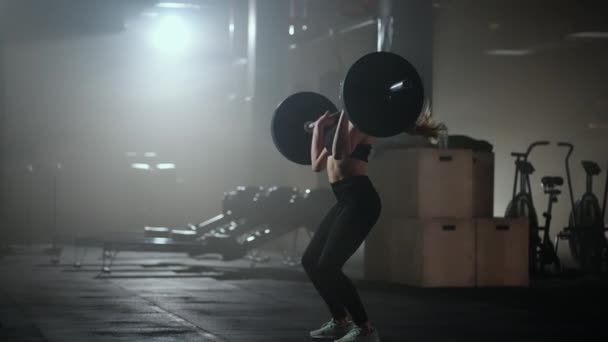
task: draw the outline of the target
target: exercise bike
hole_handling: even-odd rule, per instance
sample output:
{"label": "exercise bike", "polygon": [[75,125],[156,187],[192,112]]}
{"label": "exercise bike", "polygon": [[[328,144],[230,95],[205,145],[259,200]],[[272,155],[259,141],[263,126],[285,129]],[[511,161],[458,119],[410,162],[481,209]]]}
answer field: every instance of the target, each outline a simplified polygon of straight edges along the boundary
{"label": "exercise bike", "polygon": [[536,250],[536,265],[538,271],[543,272],[548,265],[553,265],[555,274],[561,272],[562,268],[560,260],[557,254],[557,248],[553,243],[550,236],[550,230],[552,218],[552,212],[553,204],[558,202],[558,196],[562,192],[556,187],[563,186],[563,178],[556,176],[546,176],[541,179],[541,183],[545,194],[549,196],[548,200],[547,209],[543,214],[545,221],[544,226],[539,226],[538,231],[542,233],[540,244]]}
{"label": "exercise bike", "polygon": [[[606,189],[604,195],[604,200],[603,209],[600,207],[599,200],[593,192],[593,177],[598,175],[602,172],[599,166],[596,162],[586,160],[581,162],[586,175],[586,189],[580,200],[574,201],[569,164],[569,160],[574,147],[571,143],[561,142],[557,145],[563,147],[568,147],[568,152],[565,159],[565,164],[570,194],[571,210],[569,217],[568,227],[565,227],[556,238],[556,247],[558,244],[559,240],[568,240],[569,244],[569,248],[573,258],[579,267],[580,271],[586,274],[597,275],[607,271],[608,244],[605,234],[606,228],[604,223],[606,202]],[[608,189],[608,183],[605,188]]]}
{"label": "exercise bike", "polygon": [[[549,237],[551,218],[552,204],[557,202],[557,196],[561,193],[556,187],[563,184],[563,180],[558,177],[543,177],[542,182],[545,194],[549,195],[549,204],[547,210],[543,215],[545,218],[545,226],[540,226],[533,200],[530,180],[530,176],[535,170],[533,166],[528,160],[529,155],[535,147],[549,145],[549,141],[537,141],[530,144],[525,153],[514,152],[510,154],[515,157],[515,175],[514,179],[512,197],[506,209],[505,217],[514,218],[527,217],[529,226],[529,272],[533,277],[544,270],[545,266],[553,264],[556,271],[561,270],[561,265],[552,242]],[[543,232],[542,240],[539,234],[541,231]]]}

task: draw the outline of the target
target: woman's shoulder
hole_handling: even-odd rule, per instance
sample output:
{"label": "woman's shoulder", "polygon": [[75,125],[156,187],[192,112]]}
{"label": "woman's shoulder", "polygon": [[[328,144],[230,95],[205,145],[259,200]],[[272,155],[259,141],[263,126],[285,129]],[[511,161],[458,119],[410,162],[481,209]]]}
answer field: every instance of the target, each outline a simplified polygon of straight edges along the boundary
{"label": "woman's shoulder", "polygon": [[377,138],[367,135],[361,140],[360,144],[363,145],[370,145],[370,146],[374,144]]}

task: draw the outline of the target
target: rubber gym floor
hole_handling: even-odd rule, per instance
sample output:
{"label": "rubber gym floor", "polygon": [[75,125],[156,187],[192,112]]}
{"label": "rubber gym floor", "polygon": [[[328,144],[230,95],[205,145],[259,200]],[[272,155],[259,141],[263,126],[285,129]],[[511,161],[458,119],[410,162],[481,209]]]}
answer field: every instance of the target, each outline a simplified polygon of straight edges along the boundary
{"label": "rubber gym floor", "polygon": [[[329,317],[320,298],[300,267],[290,267],[281,263],[281,255],[272,255],[269,262],[252,265],[248,260],[224,263],[217,260],[194,260],[179,254],[119,253],[111,273],[100,273],[99,251],[90,251],[81,268],[73,268],[68,248],[59,264],[53,265],[43,252],[44,246],[18,247],[0,259],[0,341],[56,341],[60,342],[117,341],[233,341],[237,342],[310,341],[308,331],[319,326]],[[345,267],[345,273],[353,278],[360,291],[373,323],[378,328],[383,342],[430,341],[607,341],[607,281],[594,279],[554,279],[534,280],[529,288],[476,289],[472,288],[432,289],[363,281],[361,273],[361,256],[356,254]]]}

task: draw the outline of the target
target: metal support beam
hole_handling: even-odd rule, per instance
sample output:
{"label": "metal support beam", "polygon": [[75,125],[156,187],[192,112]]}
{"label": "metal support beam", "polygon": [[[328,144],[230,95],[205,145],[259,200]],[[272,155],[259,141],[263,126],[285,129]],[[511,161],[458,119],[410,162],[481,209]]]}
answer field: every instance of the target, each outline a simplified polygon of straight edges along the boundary
{"label": "metal support beam", "polygon": [[377,19],[377,51],[390,51],[392,47],[393,33],[392,0],[380,0],[379,5],[379,15]]}
{"label": "metal support beam", "polygon": [[247,81],[247,97],[251,100],[253,99],[255,94],[256,70],[256,63],[257,17],[256,8],[257,10],[257,5],[256,0],[249,0],[248,14],[247,47],[247,58],[248,62],[247,73],[248,74]]}
{"label": "metal support beam", "polygon": [[[6,107],[5,98],[4,59],[4,52],[3,32],[0,32],[0,232],[6,232],[5,226],[6,222],[6,203],[5,186],[6,182],[5,177],[5,146],[7,145],[5,139],[5,123]],[[4,239],[1,235],[0,239]]]}

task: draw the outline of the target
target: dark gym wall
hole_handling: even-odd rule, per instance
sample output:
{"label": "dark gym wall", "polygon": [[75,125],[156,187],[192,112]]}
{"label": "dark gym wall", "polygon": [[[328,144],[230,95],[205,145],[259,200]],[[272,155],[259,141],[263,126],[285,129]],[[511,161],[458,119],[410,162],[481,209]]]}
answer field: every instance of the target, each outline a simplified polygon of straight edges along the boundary
{"label": "dark gym wall", "polygon": [[[564,161],[565,150],[556,146],[556,142],[563,140],[572,142],[575,146],[571,162],[575,197],[580,197],[584,188],[584,174],[579,161],[586,159],[595,160],[605,172],[608,167],[608,157],[605,150],[608,145],[608,129],[588,129],[589,122],[608,122],[608,83],[608,39],[571,39],[564,37],[569,33],[584,31],[608,31],[606,20],[608,12],[604,1],[454,1],[437,1],[435,9],[434,70],[434,110],[436,115],[447,123],[451,133],[468,135],[493,142],[496,155],[495,200],[495,215],[503,215],[511,194],[514,168],[511,151],[524,151],[533,140],[550,140],[554,145],[537,149],[530,158],[536,170],[532,178],[535,204],[541,218],[547,202],[540,186],[540,178],[545,175],[565,175]],[[567,187],[565,187],[554,209],[553,236],[567,224],[567,216],[570,210]],[[495,49],[531,50],[530,54],[515,56],[488,55],[487,51]],[[601,178],[595,177],[596,194],[602,194],[605,176],[603,172]]]}

